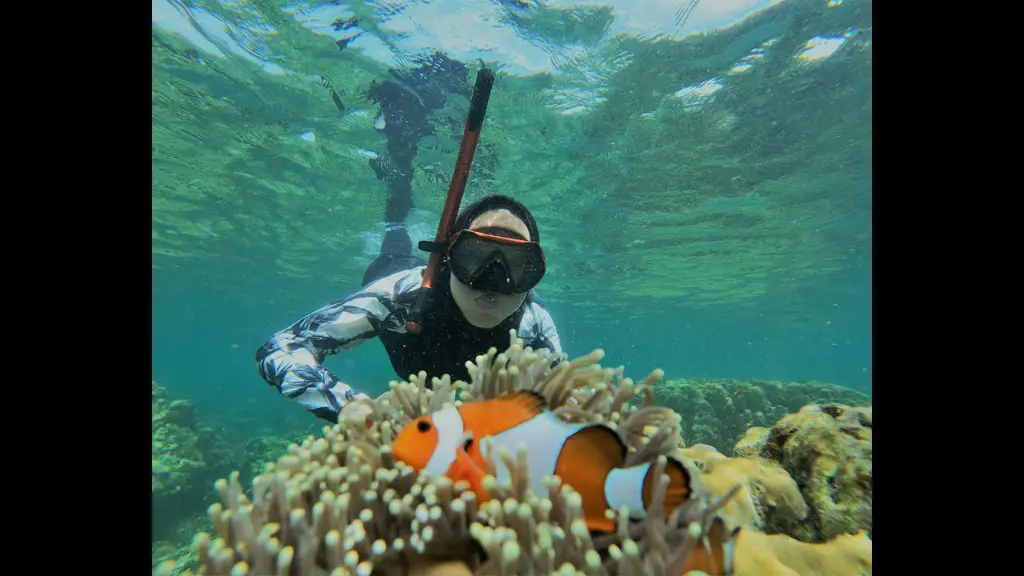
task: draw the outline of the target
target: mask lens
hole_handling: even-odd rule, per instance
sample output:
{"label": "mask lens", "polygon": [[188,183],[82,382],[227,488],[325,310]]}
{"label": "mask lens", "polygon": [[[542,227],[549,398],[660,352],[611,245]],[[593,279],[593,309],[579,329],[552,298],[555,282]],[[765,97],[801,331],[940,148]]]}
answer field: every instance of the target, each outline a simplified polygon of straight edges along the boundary
{"label": "mask lens", "polygon": [[508,294],[523,293],[534,287],[543,277],[545,269],[543,252],[537,243],[484,235],[470,231],[462,231],[455,239],[449,250],[449,261],[452,271],[460,281],[477,289],[492,290]]}

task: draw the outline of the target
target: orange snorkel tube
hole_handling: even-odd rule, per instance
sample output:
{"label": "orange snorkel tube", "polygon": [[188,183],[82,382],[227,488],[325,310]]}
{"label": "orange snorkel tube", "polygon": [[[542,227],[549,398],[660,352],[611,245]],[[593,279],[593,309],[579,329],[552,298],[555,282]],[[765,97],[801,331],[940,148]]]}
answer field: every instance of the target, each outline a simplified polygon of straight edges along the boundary
{"label": "orange snorkel tube", "polygon": [[424,272],[419,294],[406,322],[406,330],[413,334],[421,334],[423,327],[423,320],[425,312],[433,300],[434,294],[433,284],[445,252],[439,248],[446,244],[451,228],[458,213],[482,127],[494,79],[494,73],[485,67],[478,72],[457,160],[444,205],[438,228],[433,242],[422,241],[418,245],[421,249],[431,252],[427,266]]}

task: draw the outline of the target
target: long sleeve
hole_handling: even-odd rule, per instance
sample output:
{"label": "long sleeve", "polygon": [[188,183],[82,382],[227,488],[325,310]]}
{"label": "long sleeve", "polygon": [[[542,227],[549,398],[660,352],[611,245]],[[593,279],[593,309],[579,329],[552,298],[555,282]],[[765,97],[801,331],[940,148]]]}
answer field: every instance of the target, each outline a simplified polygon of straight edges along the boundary
{"label": "long sleeve", "polygon": [[375,292],[362,292],[328,305],[310,314],[293,325],[276,333],[258,350],[256,359],[261,377],[285,395],[316,415],[331,422],[337,422],[338,415],[345,404],[354,399],[370,398],[341,381],[322,365],[326,356],[354,347],[377,335],[380,323],[391,313]]}
{"label": "long sleeve", "polygon": [[550,314],[541,303],[538,297],[528,304],[518,332],[519,337],[523,339],[526,345],[536,350],[547,348],[555,358],[553,365],[557,365],[560,361],[563,353],[559,335],[555,324]]}

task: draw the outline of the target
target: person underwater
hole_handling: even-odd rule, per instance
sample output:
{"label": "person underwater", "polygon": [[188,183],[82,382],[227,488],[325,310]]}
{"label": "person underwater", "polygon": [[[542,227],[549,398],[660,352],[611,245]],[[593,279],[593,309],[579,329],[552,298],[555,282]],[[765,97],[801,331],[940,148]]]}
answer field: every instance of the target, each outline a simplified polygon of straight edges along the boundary
{"label": "person underwater", "polygon": [[510,345],[510,328],[533,349],[548,349],[556,359],[562,355],[560,337],[551,316],[534,289],[545,275],[545,255],[539,244],[540,232],[531,212],[520,202],[504,195],[487,195],[468,205],[459,214],[445,243],[430,248],[445,254],[436,282],[437,296],[426,311],[427,327],[421,334],[410,334],[405,325],[420,292],[426,263],[410,255],[411,243],[403,227],[391,231],[385,238],[382,254],[367,268],[364,284],[356,293],[319,309],[271,337],[257,352],[256,361],[263,380],[320,418],[336,424],[341,409],[350,401],[369,398],[323,366],[327,356],[355,347],[376,337],[384,346],[396,375],[405,378],[422,370],[434,376],[450,375],[453,381],[470,379],[464,362],[492,348],[505,349]]}

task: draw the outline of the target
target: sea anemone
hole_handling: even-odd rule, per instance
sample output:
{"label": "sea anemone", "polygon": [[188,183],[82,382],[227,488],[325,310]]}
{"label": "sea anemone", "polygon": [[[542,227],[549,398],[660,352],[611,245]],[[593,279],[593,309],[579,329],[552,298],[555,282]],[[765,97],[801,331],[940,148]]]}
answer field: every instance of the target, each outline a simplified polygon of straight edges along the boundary
{"label": "sea anemone", "polygon": [[[602,350],[556,365],[548,350],[531,350],[512,332],[511,346],[501,354],[494,348],[467,364],[472,382],[452,382],[447,375],[429,380],[423,371],[404,382],[391,382],[390,391],[371,401],[354,402],[344,407],[338,425],[324,428],[322,438],[307,437],[254,480],[251,498],[240,486],[237,473],[215,484],[221,501],[208,509],[217,537],[200,532],[195,539],[200,574],[241,576],[246,574],[313,575],[429,574],[441,564],[446,574],[648,574],[679,574],[691,553],[705,551],[717,511],[732,494],[716,499],[699,485],[699,474],[689,462],[692,498],[667,516],[662,503],[669,476],[662,474],[667,458],[681,448],[678,414],[654,405],[652,387],[664,375],[657,369],[639,383],[623,376],[623,369],[601,368]],[[490,474],[484,483],[492,499],[481,503],[465,483],[419,473],[393,458],[390,446],[395,432],[413,419],[452,404],[495,398],[505,393],[525,389],[541,393],[554,413],[567,422],[602,422],[616,430],[628,448],[627,466],[653,461],[661,483],[645,521],[630,521],[626,509],[607,512],[618,523],[615,533],[591,534],[583,521],[580,494],[554,476],[545,479],[546,495],[531,492],[525,452],[490,454]],[[507,482],[494,479],[494,458],[500,458],[512,473]]]}

